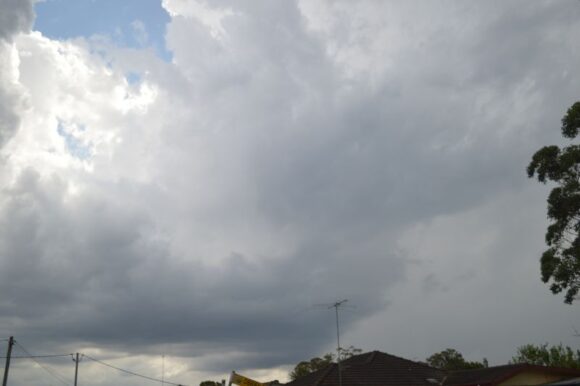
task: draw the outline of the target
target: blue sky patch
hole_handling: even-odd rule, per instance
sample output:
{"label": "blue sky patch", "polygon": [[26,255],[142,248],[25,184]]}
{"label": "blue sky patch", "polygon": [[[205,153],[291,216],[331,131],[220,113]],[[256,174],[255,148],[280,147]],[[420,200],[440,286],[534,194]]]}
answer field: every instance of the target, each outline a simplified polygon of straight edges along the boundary
{"label": "blue sky patch", "polygon": [[166,26],[170,19],[166,11],[162,8],[160,0],[48,0],[35,4],[36,18],[34,28],[49,38],[58,39],[65,39],[79,37],[89,37],[93,35],[107,35],[116,45],[136,48],[153,47],[158,56],[167,61],[171,61],[171,53],[166,48],[164,39]]}
{"label": "blue sky patch", "polygon": [[[65,129],[61,122],[59,122],[57,127],[57,131],[60,136],[64,138],[67,148],[70,154],[76,158],[83,160],[87,160],[91,155],[90,147],[85,145],[77,138],[72,134]],[[85,130],[84,126],[79,128],[81,130]]]}
{"label": "blue sky patch", "polygon": [[127,81],[130,85],[134,85],[140,83],[142,79],[142,77],[139,73],[133,72],[129,72],[125,74],[125,77]]}

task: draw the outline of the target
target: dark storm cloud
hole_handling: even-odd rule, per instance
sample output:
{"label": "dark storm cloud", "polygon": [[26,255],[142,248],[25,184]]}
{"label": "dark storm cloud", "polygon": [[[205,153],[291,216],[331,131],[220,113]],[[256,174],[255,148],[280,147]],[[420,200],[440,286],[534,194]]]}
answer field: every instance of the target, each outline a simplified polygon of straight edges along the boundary
{"label": "dark storm cloud", "polygon": [[[155,243],[152,221],[133,209],[121,208],[117,203],[92,194],[63,202],[65,184],[56,177],[44,182],[32,171],[27,171],[5,198],[0,219],[2,255],[10,257],[2,259],[0,285],[3,298],[0,304],[4,335],[12,334],[42,341],[76,341],[125,349],[140,350],[163,343],[200,343],[204,349],[188,348],[181,355],[202,355],[209,345],[214,351],[237,347],[254,354],[250,357],[266,366],[284,363],[288,355],[297,356],[313,350],[327,340],[328,312],[309,312],[312,305],[306,299],[331,300],[341,291],[356,299],[362,313],[373,308],[373,286],[359,286],[361,278],[380,287],[400,275],[403,265],[402,260],[380,256],[365,256],[365,268],[358,266],[345,273],[345,268],[360,257],[351,252],[346,252],[333,245],[321,246],[319,242],[304,247],[288,260],[253,263],[241,254],[234,253],[223,262],[223,269],[216,270],[194,262],[182,263],[172,261],[163,243]],[[384,266],[389,264],[389,272],[370,276],[365,273],[371,263],[379,273]],[[327,267],[327,256],[333,256],[332,267]],[[274,354],[282,344],[286,354]]]}

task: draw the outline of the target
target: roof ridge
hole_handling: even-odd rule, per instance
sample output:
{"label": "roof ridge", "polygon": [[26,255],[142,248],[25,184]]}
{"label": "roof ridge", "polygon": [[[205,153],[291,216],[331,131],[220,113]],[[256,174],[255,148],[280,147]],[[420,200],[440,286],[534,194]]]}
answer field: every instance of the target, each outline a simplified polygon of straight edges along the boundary
{"label": "roof ridge", "polygon": [[321,384],[323,380],[327,377],[334,367],[336,365],[333,363],[331,363],[326,369],[322,375],[314,384],[314,386],[317,386]]}
{"label": "roof ridge", "polygon": [[[378,358],[380,356],[386,357],[400,361],[408,365],[419,366],[424,368],[441,372],[445,373],[445,371],[431,366],[426,363],[405,358],[378,350],[374,350],[372,351],[356,355],[346,359],[344,364],[355,365],[370,364],[375,362]],[[363,360],[356,361],[356,358],[360,358]]]}
{"label": "roof ridge", "polygon": [[407,362],[411,362],[411,363],[425,367],[436,370],[442,370],[437,368],[436,368],[425,363],[418,361],[416,361],[405,358],[395,355],[388,353],[383,352],[376,350],[374,351],[377,353],[382,354],[388,356]]}
{"label": "roof ridge", "polygon": [[[513,364],[508,364],[492,366],[477,368],[468,368],[462,369],[448,370],[449,373],[467,372],[478,371],[483,371],[497,369],[506,368],[510,368],[529,367],[530,365],[531,364],[523,363],[517,363]],[[542,367],[546,367],[544,366],[539,366]]]}
{"label": "roof ridge", "polygon": [[377,350],[375,350],[371,352],[368,359],[367,359],[366,363],[371,363],[375,360],[376,356],[379,351]]}

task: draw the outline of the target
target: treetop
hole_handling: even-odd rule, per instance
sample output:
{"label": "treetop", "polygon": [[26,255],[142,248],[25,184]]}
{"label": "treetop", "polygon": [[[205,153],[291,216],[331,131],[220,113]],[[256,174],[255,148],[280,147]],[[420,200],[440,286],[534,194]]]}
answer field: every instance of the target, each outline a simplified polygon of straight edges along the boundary
{"label": "treetop", "polygon": [[576,102],[568,109],[566,115],[562,119],[562,136],[569,138],[575,138],[578,134],[579,129],[580,131],[580,102]]}

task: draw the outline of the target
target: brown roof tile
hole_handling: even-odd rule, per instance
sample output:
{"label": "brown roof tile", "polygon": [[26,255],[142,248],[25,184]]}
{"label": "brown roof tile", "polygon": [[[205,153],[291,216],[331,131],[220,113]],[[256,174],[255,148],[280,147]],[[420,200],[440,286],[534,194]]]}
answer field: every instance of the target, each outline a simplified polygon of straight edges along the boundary
{"label": "brown roof tile", "polygon": [[[343,386],[431,386],[439,384],[445,376],[445,372],[427,365],[394,356],[377,351],[354,356],[341,363]],[[310,374],[288,383],[287,386],[335,386],[339,385],[337,365],[333,363],[326,368]]]}
{"label": "brown roof tile", "polygon": [[[478,369],[451,371],[445,371],[431,367],[426,364],[412,361],[378,351],[374,351],[354,356],[341,363],[343,386],[482,386],[493,386],[523,371],[531,371],[546,372],[560,375],[564,378],[576,377],[580,376],[580,370],[538,366],[526,364],[515,364]],[[339,386],[337,364],[331,364],[325,368],[302,377],[286,384],[288,386]]]}
{"label": "brown roof tile", "polygon": [[452,371],[444,382],[444,386],[448,386],[495,385],[523,371],[535,371],[547,373],[557,374],[563,377],[580,376],[580,370],[574,369],[541,366],[526,364],[514,364],[478,369]]}

